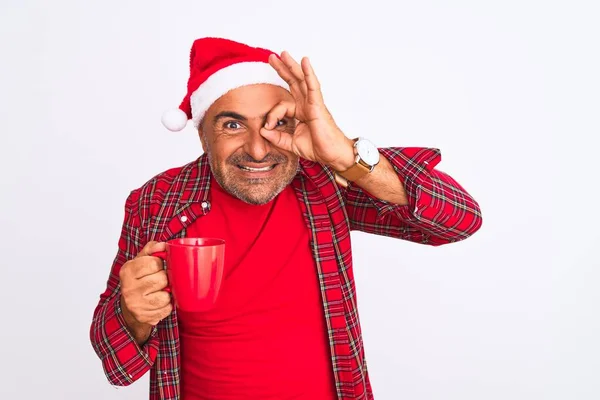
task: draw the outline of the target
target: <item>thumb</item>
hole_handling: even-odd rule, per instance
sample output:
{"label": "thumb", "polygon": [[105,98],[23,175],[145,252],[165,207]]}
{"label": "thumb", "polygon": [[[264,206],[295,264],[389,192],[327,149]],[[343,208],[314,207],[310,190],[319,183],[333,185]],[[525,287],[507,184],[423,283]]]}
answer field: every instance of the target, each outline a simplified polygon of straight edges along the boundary
{"label": "thumb", "polygon": [[137,255],[135,258],[143,257],[152,255],[154,253],[164,251],[166,250],[166,243],[164,242],[150,241],[144,247]]}

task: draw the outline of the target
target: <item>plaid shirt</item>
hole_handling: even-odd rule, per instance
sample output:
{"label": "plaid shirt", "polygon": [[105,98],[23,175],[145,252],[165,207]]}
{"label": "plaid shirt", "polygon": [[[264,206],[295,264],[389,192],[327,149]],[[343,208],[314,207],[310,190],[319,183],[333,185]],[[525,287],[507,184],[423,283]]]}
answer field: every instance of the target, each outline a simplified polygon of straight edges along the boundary
{"label": "plaid shirt", "polygon": [[[423,148],[380,148],[380,153],[390,161],[404,185],[410,205],[401,206],[382,201],[351,185],[347,189],[338,186],[331,170],[315,162],[301,160],[298,173],[292,184],[296,191],[306,223],[311,233],[310,245],[316,264],[322,294],[338,399],[373,399],[369,381],[358,314],[352,263],[350,231],[355,230],[431,245],[440,245],[465,239],[481,227],[481,214],[477,202],[450,176],[434,169],[441,158],[439,150]],[[211,173],[207,158],[204,154],[197,160],[183,167],[169,170],[155,177],[140,188],[132,191],[126,202],[124,222],[117,252],[106,287],[94,312],[90,333],[91,341],[110,383],[119,386],[125,386],[134,382],[150,370],[150,399],[180,399],[180,345],[176,311],[157,325],[146,343],[140,347],[126,328],[120,307],[119,270],[125,262],[135,257],[148,241],[162,241],[185,236],[186,227],[210,211],[209,186]]]}

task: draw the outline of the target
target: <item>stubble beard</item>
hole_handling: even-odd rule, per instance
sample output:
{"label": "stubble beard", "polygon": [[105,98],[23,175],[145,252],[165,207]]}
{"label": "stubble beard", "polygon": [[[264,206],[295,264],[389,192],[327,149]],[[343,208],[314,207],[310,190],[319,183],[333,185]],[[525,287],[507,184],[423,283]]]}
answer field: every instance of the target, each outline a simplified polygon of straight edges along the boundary
{"label": "stubble beard", "polygon": [[276,168],[285,168],[284,172],[274,179],[254,178],[247,179],[236,177],[232,169],[237,167],[239,157],[233,156],[229,158],[223,166],[217,165],[210,151],[207,154],[210,167],[213,175],[218,184],[227,192],[233,196],[248,204],[255,205],[262,205],[270,202],[286,188],[293,180],[296,175],[299,160],[291,161],[283,155],[272,157],[280,165]]}

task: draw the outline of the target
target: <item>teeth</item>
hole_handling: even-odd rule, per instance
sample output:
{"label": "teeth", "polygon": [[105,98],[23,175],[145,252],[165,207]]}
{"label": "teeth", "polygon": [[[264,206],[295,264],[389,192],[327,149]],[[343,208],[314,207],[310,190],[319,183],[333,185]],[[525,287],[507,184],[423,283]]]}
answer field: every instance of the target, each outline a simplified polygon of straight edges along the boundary
{"label": "teeth", "polygon": [[239,165],[240,169],[251,172],[264,172],[272,170],[275,166],[275,165],[259,168],[255,168]]}

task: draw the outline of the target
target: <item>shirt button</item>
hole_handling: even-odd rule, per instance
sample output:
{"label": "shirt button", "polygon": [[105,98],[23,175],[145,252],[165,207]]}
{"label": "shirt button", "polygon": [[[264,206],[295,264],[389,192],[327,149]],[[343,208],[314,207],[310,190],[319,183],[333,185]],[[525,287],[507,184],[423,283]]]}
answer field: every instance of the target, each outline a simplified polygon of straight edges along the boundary
{"label": "shirt button", "polygon": [[188,220],[188,217],[184,215],[184,216],[181,217],[180,220],[183,224],[184,223]]}
{"label": "shirt button", "polygon": [[208,202],[204,201],[201,203],[201,207],[204,209],[208,208]]}

